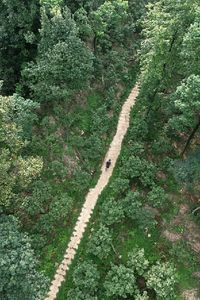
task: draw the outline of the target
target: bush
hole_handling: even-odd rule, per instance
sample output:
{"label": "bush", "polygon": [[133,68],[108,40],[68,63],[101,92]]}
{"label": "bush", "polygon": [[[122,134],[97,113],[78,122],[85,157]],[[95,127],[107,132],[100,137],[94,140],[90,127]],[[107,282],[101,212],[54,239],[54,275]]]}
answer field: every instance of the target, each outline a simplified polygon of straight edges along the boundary
{"label": "bush", "polygon": [[123,158],[123,164],[120,171],[122,176],[126,178],[132,179],[136,178],[145,186],[151,186],[155,183],[156,173],[156,166],[152,163],[144,159],[142,159],[138,156],[131,156],[127,159]]}
{"label": "bush", "polygon": [[126,297],[134,294],[137,288],[136,287],[136,281],[135,277],[134,272],[132,269],[128,268],[123,265],[115,266],[117,265],[112,265],[110,270],[106,276],[106,279],[104,283],[104,287],[106,291],[106,296],[109,297],[113,297],[113,299],[116,299],[116,297],[128,298]]}
{"label": "bush", "polygon": [[135,297],[134,299],[137,300],[149,300],[150,299],[146,291],[145,292],[144,291],[142,295],[138,293]]}
{"label": "bush", "polygon": [[[76,268],[73,274],[73,282],[77,292],[77,298],[80,290],[84,295],[90,295],[91,297],[95,296],[95,294],[97,291],[100,276],[96,265],[88,261],[87,262],[79,263]],[[75,299],[70,297],[69,297],[69,299]],[[71,295],[72,291],[70,291]],[[76,299],[80,299],[82,298],[78,298]],[[88,298],[83,298],[86,299]]]}
{"label": "bush", "polygon": [[158,208],[162,208],[165,205],[167,198],[165,191],[162,187],[158,186],[154,186],[150,192],[149,192],[147,197],[148,203],[154,207]]}
{"label": "bush", "polygon": [[149,228],[149,229],[154,227],[156,223],[154,219],[154,214],[150,211],[144,208],[142,202],[141,196],[139,192],[137,191],[135,192],[129,192],[125,198],[122,202],[123,207],[125,216],[126,216],[135,221],[139,227],[139,228],[143,230],[147,228]]}
{"label": "bush", "polygon": [[137,115],[139,116],[133,116],[135,117],[131,120],[131,124],[129,132],[130,136],[133,140],[142,141],[142,142],[147,138],[148,132],[148,127],[147,123],[143,117],[139,114]]}
{"label": "bush", "polygon": [[170,253],[175,259],[178,263],[184,265],[185,267],[189,267],[191,268],[196,266],[196,264],[195,253],[193,252],[192,251],[186,243],[186,242],[180,240],[175,243],[172,244],[169,251]]}
{"label": "bush", "polygon": [[103,203],[100,216],[102,223],[108,225],[113,225],[111,224],[122,222],[122,221],[124,217],[124,211],[122,203],[111,198],[112,199],[108,199],[108,201]]}
{"label": "bush", "polygon": [[153,265],[149,271],[145,274],[145,277],[147,281],[147,286],[154,289],[157,295],[157,299],[161,300],[166,299],[173,300],[175,296],[174,291],[176,280],[176,271],[174,267],[174,266],[169,263],[163,263],[157,262],[157,264]]}
{"label": "bush", "polygon": [[134,269],[141,277],[148,268],[149,264],[149,263],[147,259],[145,258],[144,249],[135,248],[132,252],[129,253],[128,257],[128,261],[127,263],[128,267]]}
{"label": "bush", "polygon": [[3,300],[20,300],[24,299],[31,300],[43,300],[49,283],[48,279],[41,273],[37,271],[38,263],[31,248],[31,241],[27,234],[21,232],[19,223],[15,217],[7,216],[1,216],[0,221],[0,264],[1,268],[0,281],[0,298]]}
{"label": "bush", "polygon": [[100,225],[100,227],[98,231],[93,234],[88,244],[87,252],[97,256],[101,259],[103,259],[107,258],[110,253],[111,249],[112,237],[110,233],[108,228],[104,225]]}
{"label": "bush", "polygon": [[111,185],[111,189],[112,188],[114,192],[117,192],[117,194],[121,194],[125,192],[125,191],[129,189],[129,181],[128,179],[124,179],[119,177],[118,179],[117,177]]}

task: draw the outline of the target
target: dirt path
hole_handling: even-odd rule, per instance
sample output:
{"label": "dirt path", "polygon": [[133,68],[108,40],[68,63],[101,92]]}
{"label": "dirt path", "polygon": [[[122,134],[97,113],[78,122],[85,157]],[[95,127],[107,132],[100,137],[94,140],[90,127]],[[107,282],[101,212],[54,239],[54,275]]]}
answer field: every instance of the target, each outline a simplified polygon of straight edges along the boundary
{"label": "dirt path", "polygon": [[[129,117],[131,109],[135,102],[136,98],[138,94],[138,86],[136,85],[131,92],[129,96],[125,102],[123,106],[120,114],[116,133],[111,143],[103,164],[101,170],[101,175],[95,187],[95,188],[89,190],[89,192],[86,197],[86,199],[81,212],[76,223],[74,230],[69,243],[65,252],[63,260],[59,266],[57,270],[53,280],[51,284],[49,292],[45,300],[55,300],[62,282],[65,280],[66,273],[75,255],[84,233],[85,229],[90,218],[99,196],[107,184],[111,176],[121,149],[122,142],[125,135],[129,126]],[[105,161],[110,158],[113,161],[110,167],[106,172],[105,167]]]}

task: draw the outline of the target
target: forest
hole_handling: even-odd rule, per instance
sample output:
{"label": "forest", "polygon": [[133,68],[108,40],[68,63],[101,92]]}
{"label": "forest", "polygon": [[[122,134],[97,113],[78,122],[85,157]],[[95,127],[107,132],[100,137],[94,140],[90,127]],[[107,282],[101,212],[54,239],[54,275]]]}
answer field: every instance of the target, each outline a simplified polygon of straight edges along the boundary
{"label": "forest", "polygon": [[[124,299],[147,300],[200,300],[200,4],[198,0],[0,0],[0,300],[117,300]],[[47,298],[51,283],[62,260],[89,190],[97,184],[105,156],[116,132],[121,110],[131,91],[138,84],[139,93],[130,114],[130,124],[115,166],[108,183],[101,193],[73,260],[58,293],[52,298]]]}

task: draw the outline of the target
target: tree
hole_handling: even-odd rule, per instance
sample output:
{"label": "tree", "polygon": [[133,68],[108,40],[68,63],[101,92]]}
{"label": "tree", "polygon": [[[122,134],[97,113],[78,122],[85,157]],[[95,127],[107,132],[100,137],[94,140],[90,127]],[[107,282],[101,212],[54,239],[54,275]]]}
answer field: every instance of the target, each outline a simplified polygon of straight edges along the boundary
{"label": "tree", "polygon": [[48,280],[43,274],[38,272],[37,269],[38,263],[31,248],[31,242],[29,237],[24,233],[20,232],[20,228],[19,223],[16,218],[11,216],[7,216],[3,215],[0,219],[0,233],[1,231],[0,240],[0,264],[1,268],[0,279],[0,298],[6,300],[43,300],[46,292],[47,292]]}
{"label": "tree", "polygon": [[68,299],[79,300],[86,300],[84,299],[91,300],[98,300],[97,296],[93,296],[91,295],[86,291],[83,292],[81,289],[77,288],[69,290],[68,294],[67,295]]}
{"label": "tree", "polygon": [[90,17],[93,30],[94,34],[93,46],[96,59],[95,62],[95,73],[102,82],[105,87],[110,87],[111,83],[115,86],[122,78],[122,74],[125,78],[128,72],[129,66],[129,59],[135,55],[135,44],[129,42],[133,38],[132,29],[130,22],[131,19],[128,13],[128,1],[115,0],[113,1],[106,1],[96,10],[91,13]]}
{"label": "tree", "polygon": [[67,8],[62,11],[59,9],[50,17],[46,10],[43,9],[41,23],[41,40],[39,44],[39,52],[35,63],[31,63],[23,70],[24,79],[28,80],[27,84],[32,90],[34,99],[41,102],[46,103],[58,101],[69,101],[69,97],[73,95],[74,92],[77,92],[84,88],[86,88],[92,75],[93,69],[93,58],[92,54],[78,36],[78,31],[75,22]]}
{"label": "tree", "polygon": [[109,199],[104,203],[103,204],[101,211],[101,219],[102,223],[107,225],[111,225],[115,223],[118,223],[122,221],[124,217],[124,210],[121,202],[119,201],[115,201],[113,198]]}
{"label": "tree", "polygon": [[38,30],[40,26],[39,16],[39,12],[40,8],[39,0],[32,0],[28,2],[24,1],[16,0],[2,0],[0,4],[0,32],[1,30],[0,39],[0,80],[4,81],[2,92],[7,95],[11,95],[15,90],[15,85],[19,82],[20,78],[20,74],[22,67],[24,63],[31,60],[35,57],[37,48]]}
{"label": "tree", "polygon": [[76,13],[76,11],[82,8],[83,8],[88,12],[98,9],[99,6],[105,2],[105,0],[63,0],[64,4],[68,6],[72,12],[72,13]]}
{"label": "tree", "polygon": [[200,22],[199,23],[200,17],[200,12],[199,7],[197,1],[194,7],[194,22],[191,22],[191,23],[183,38],[183,42],[182,46],[181,55],[183,62],[184,68],[187,75],[193,74],[196,75],[200,75],[200,72],[198,67],[200,60],[200,46],[199,42],[200,34],[199,30]]}
{"label": "tree", "polygon": [[127,298],[127,296],[135,295],[134,294],[137,289],[136,286],[136,279],[133,270],[122,265],[116,266],[117,265],[112,265],[110,270],[107,274],[105,279],[104,286],[107,298],[108,297],[112,297],[114,300],[117,297]]}
{"label": "tree", "polygon": [[157,111],[162,104],[163,97],[160,97],[159,93],[173,88],[180,79],[180,78],[184,78],[184,72],[181,54],[182,50],[182,43],[185,33],[195,17],[195,12],[198,5],[196,0],[189,1],[187,0],[175,3],[171,0],[165,1],[156,1],[156,3],[150,4],[147,7],[147,14],[142,24],[144,40],[142,41],[141,54],[141,68],[142,92],[147,102],[147,113],[149,116],[148,122],[149,124],[151,120],[156,114],[150,115],[150,111]]}
{"label": "tree", "polygon": [[136,178],[134,179],[139,179],[141,183],[145,186],[150,186],[154,185],[155,179],[156,169],[157,169],[156,165],[149,161],[139,157],[139,156],[130,155],[128,159],[123,159],[123,163],[121,172],[124,177],[127,178],[131,179]]}
{"label": "tree", "polygon": [[150,270],[145,274],[145,277],[147,281],[147,286],[154,289],[157,295],[157,299],[174,299],[174,291],[176,280],[177,280],[175,267],[169,263],[163,263],[157,262],[156,264],[152,266]]}
{"label": "tree", "polygon": [[129,253],[128,257],[128,261],[127,263],[128,267],[129,267],[137,272],[137,274],[141,276],[145,273],[149,266],[149,262],[145,257],[144,249],[135,248],[132,252]]}
{"label": "tree", "polygon": [[142,17],[144,18],[146,10],[145,7],[146,6],[148,2],[152,2],[153,1],[145,0],[128,0],[129,10],[133,19],[133,23],[137,25],[138,25],[137,22]]}
{"label": "tree", "polygon": [[139,192],[137,191],[135,192],[129,192],[126,196],[122,201],[123,210],[125,216],[136,222],[136,223],[141,230],[148,228],[150,229],[155,226],[156,222],[154,218],[154,214],[148,210],[144,207],[143,200]]}
{"label": "tree", "polygon": [[148,194],[148,198],[147,196],[148,203],[154,207],[160,208],[164,207],[167,200],[166,192],[165,191],[162,187],[158,186],[153,186],[151,191]]}
{"label": "tree", "polygon": [[106,259],[109,255],[111,250],[112,238],[112,236],[108,228],[104,225],[100,225],[100,227],[97,232],[94,233],[90,239],[88,244],[88,248],[87,252],[97,256],[98,257],[102,260],[102,259]]}
{"label": "tree", "polygon": [[200,94],[200,76],[196,75],[192,75],[187,78],[187,80],[182,82],[182,83],[176,90],[174,97],[174,103],[177,114],[170,119],[169,123],[171,127],[179,132],[185,132],[189,131],[190,133],[185,145],[184,150],[183,148],[182,154],[184,154],[188,147],[191,141],[194,137],[200,126],[200,102],[199,98]]}
{"label": "tree", "polygon": [[145,292],[144,291],[142,295],[138,293],[135,297],[135,300],[149,300],[150,299],[146,291]]}
{"label": "tree", "polygon": [[85,40],[89,42],[87,43],[90,43],[90,39],[92,39],[94,34],[93,31],[90,20],[89,19],[87,11],[82,7],[81,7],[74,13],[74,17],[76,24],[77,27],[79,31],[79,35],[82,40]]}
{"label": "tree", "polygon": [[23,139],[30,140],[32,136],[32,129],[34,124],[38,119],[38,117],[35,110],[39,108],[39,103],[36,102],[29,99],[25,99],[19,95],[14,93],[11,99],[12,111],[12,118],[14,122],[15,122],[17,126],[22,128],[21,135]]}
{"label": "tree", "polygon": [[[26,119],[27,115],[27,111],[22,109],[18,115],[16,108],[19,105],[15,102],[18,97],[14,96],[6,97],[0,96],[0,127],[1,135],[0,140],[1,144],[0,147],[1,151],[0,156],[0,167],[1,171],[0,180],[0,208],[4,210],[17,210],[19,206],[19,195],[22,190],[27,188],[31,181],[38,177],[44,164],[43,163],[40,157],[33,157],[29,156],[23,157],[23,151],[25,148],[26,142],[22,139],[23,131],[21,126],[16,124],[13,120],[18,116],[17,122],[19,123]],[[24,99],[24,107],[26,106],[26,102]],[[25,118],[21,117],[25,115]]]}
{"label": "tree", "polygon": [[199,164],[200,162],[199,147],[196,148],[196,149],[189,154],[185,160],[176,160],[173,162],[173,166],[171,168],[173,172],[174,176],[178,183],[183,185],[184,186],[190,191],[198,195],[200,192],[199,188],[200,174]]}
{"label": "tree", "polygon": [[69,291],[68,295],[69,299],[75,299],[79,300],[84,299],[96,300],[97,298],[95,297],[97,290],[100,277],[99,273],[97,269],[96,265],[90,262],[82,262],[84,263],[79,263],[79,264],[76,268],[73,274],[73,282],[75,286],[75,289]]}

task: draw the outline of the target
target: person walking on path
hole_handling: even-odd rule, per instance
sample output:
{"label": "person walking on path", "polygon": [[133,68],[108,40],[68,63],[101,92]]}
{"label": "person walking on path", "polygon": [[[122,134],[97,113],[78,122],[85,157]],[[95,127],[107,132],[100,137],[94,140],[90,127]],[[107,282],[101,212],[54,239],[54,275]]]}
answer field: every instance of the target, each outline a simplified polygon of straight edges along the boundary
{"label": "person walking on path", "polygon": [[111,160],[110,158],[107,162],[106,160],[106,170],[108,170],[111,164]]}

